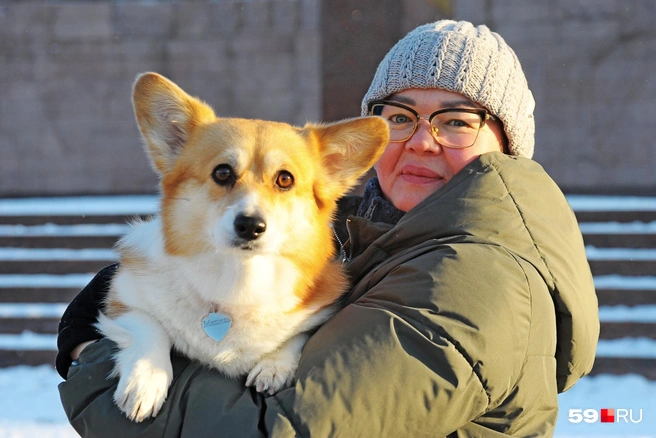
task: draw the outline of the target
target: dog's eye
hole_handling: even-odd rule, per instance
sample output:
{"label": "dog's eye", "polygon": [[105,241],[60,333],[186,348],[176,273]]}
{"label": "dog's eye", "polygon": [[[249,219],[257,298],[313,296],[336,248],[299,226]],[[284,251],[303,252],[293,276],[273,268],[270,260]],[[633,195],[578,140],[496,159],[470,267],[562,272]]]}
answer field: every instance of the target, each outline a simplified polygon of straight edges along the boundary
{"label": "dog's eye", "polygon": [[276,185],[283,190],[287,190],[292,188],[294,184],[294,178],[292,174],[287,171],[282,171],[278,173],[276,180]]}
{"label": "dog's eye", "polygon": [[227,164],[218,164],[214,169],[212,173],[212,177],[216,183],[223,186],[228,185],[233,185],[236,179],[235,174],[231,166]]}

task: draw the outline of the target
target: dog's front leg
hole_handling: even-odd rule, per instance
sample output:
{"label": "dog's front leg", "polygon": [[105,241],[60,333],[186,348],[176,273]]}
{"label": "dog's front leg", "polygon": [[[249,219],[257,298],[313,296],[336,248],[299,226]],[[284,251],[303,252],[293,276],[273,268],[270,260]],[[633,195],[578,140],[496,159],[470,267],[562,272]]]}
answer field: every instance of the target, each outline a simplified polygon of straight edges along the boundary
{"label": "dog's front leg", "polygon": [[265,392],[273,394],[291,385],[293,381],[303,347],[309,337],[306,333],[301,333],[291,338],[278,349],[262,357],[249,373],[246,384],[248,386],[254,386],[258,392]]}
{"label": "dog's front leg", "polygon": [[133,421],[140,422],[151,416],[156,416],[165,401],[172,378],[172,366],[170,358],[171,340],[159,322],[145,313],[132,310],[112,319],[101,314],[97,325],[103,334],[118,344],[120,350],[114,355],[115,367],[110,377],[119,376],[119,383],[114,395],[114,399],[119,408]]}

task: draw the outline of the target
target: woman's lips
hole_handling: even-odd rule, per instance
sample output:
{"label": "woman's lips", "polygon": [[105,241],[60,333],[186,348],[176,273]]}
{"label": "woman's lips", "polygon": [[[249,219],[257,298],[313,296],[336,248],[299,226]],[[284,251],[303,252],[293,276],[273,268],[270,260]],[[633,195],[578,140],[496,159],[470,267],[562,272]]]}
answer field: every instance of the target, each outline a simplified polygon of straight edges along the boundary
{"label": "woman's lips", "polygon": [[401,168],[400,178],[405,181],[412,184],[433,184],[443,178],[440,174],[436,172],[426,168],[413,165],[406,165]]}

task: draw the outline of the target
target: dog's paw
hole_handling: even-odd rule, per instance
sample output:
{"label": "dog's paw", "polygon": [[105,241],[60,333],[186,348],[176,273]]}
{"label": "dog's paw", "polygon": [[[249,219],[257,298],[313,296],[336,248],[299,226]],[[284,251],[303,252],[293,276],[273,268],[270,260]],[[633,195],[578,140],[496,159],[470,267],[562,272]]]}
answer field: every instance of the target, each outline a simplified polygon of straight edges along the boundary
{"label": "dog's paw", "polygon": [[114,394],[114,400],[119,407],[131,421],[140,422],[149,417],[156,417],[166,399],[169,387],[172,380],[172,367],[161,364],[156,365],[147,359],[142,359],[135,362],[131,368],[126,373],[121,372],[118,386]]}
{"label": "dog's paw", "polygon": [[280,358],[264,358],[253,367],[249,374],[246,383],[247,386],[254,386],[258,392],[263,393],[273,394],[291,385],[294,379],[295,372],[297,367],[297,361],[292,362],[278,359]]}

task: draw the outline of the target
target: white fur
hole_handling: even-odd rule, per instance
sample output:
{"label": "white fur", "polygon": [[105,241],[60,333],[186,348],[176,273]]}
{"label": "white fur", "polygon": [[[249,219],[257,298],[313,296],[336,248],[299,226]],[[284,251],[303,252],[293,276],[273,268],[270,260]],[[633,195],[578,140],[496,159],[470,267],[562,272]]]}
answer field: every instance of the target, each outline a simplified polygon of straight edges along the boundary
{"label": "white fur", "polygon": [[[220,238],[215,251],[184,257],[174,257],[166,253],[159,219],[137,223],[119,244],[119,250],[141,255],[148,262],[136,271],[123,264],[112,281],[113,296],[131,310],[112,320],[102,315],[97,326],[103,333],[118,344],[120,349],[116,356],[115,374],[121,376],[114,400],[132,420],[141,421],[149,416],[155,416],[163,404],[171,378],[170,350],[172,345],[185,356],[218,369],[232,377],[248,375],[248,383],[260,391],[277,392],[292,381],[306,336],[304,332],[322,323],[332,315],[332,309],[307,308],[302,311],[289,312],[300,302],[291,289],[300,273],[294,264],[272,252],[262,250],[248,251],[221,247],[226,241]],[[202,320],[214,307],[231,317],[232,325],[225,338],[218,342],[207,336],[202,327]],[[221,224],[223,217],[208,227],[210,233],[233,232]]]}

